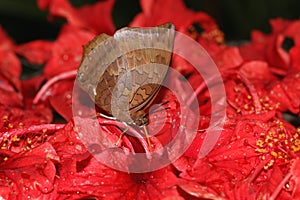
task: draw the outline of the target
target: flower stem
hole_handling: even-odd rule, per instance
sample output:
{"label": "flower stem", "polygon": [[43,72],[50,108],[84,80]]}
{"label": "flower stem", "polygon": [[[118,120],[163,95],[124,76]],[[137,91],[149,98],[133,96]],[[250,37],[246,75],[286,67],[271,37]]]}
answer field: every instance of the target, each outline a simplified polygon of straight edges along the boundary
{"label": "flower stem", "polygon": [[55,83],[61,80],[69,79],[71,78],[75,78],[77,74],[77,70],[73,70],[71,71],[65,72],[53,77],[45,83],[36,95],[33,101],[33,104],[37,104],[42,98],[46,92],[50,87],[51,86]]}

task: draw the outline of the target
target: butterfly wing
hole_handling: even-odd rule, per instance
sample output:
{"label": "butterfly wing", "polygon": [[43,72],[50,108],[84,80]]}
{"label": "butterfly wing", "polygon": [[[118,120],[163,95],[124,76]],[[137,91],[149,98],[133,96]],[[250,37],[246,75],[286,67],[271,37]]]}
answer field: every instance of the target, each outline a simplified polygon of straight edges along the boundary
{"label": "butterfly wing", "polygon": [[169,65],[171,57],[175,32],[172,24],[165,24],[161,26],[149,28],[124,28],[117,31],[113,37],[103,34],[96,37],[84,47],[84,51],[83,58],[78,70],[78,74],[77,78],[80,86],[86,91],[99,107],[111,115],[113,115],[120,120],[128,123],[132,121],[129,112],[133,113],[146,107],[158,92],[159,88],[167,73],[167,67],[161,67],[161,65]]}
{"label": "butterfly wing", "polygon": [[136,112],[147,107],[154,98],[158,92],[164,79],[165,79],[167,73],[171,58],[175,33],[174,26],[169,23],[155,27],[142,29],[136,28],[124,28],[116,32],[114,36],[119,42],[120,47],[126,52],[126,56],[129,63],[132,83],[131,93],[129,97],[129,108],[131,112]]}

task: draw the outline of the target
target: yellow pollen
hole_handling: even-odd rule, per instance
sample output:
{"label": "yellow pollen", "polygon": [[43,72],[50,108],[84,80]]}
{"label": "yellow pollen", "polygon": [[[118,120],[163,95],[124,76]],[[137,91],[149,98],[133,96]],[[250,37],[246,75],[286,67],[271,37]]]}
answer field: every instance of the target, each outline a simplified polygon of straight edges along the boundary
{"label": "yellow pollen", "polygon": [[2,120],[6,121],[8,119],[8,115],[4,115],[2,118]]}
{"label": "yellow pollen", "polygon": [[20,141],[20,140],[21,139],[16,136],[15,135],[12,139],[14,143],[15,142]]}
{"label": "yellow pollen", "polygon": [[262,147],[263,147],[264,142],[261,140],[257,140],[256,143],[257,146]]}
{"label": "yellow pollen", "polygon": [[30,144],[32,143],[30,142],[32,142],[30,138],[27,138],[27,143]]}
{"label": "yellow pollen", "polygon": [[270,100],[268,96],[265,96],[265,101],[269,101]]}
{"label": "yellow pollen", "polygon": [[274,147],[273,143],[269,143],[268,146],[272,148],[273,147]]}
{"label": "yellow pollen", "polygon": [[289,143],[288,140],[284,140],[284,144],[287,145]]}
{"label": "yellow pollen", "polygon": [[271,154],[273,157],[277,158],[278,156],[278,154],[276,152],[272,151]]}
{"label": "yellow pollen", "polygon": [[267,152],[266,149],[257,149],[257,152],[262,153],[266,153]]}

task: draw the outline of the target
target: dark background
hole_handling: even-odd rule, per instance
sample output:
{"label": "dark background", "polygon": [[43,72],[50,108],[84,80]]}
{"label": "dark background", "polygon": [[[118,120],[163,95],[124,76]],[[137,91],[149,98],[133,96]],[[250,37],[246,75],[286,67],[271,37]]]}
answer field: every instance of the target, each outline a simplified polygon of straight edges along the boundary
{"label": "dark background", "polygon": [[[300,15],[300,0],[264,0],[260,1],[256,0],[185,0],[186,5],[191,9],[205,11],[216,19],[221,28],[225,33],[226,40],[240,40],[249,39],[250,31],[253,29],[259,29],[265,32],[269,32],[269,19],[272,18],[281,17],[291,19],[297,19]],[[38,10],[36,4],[36,0],[0,0],[0,24],[17,43],[25,42],[37,39],[54,39],[56,36],[63,21],[61,19],[51,23],[47,21],[47,12]],[[141,11],[138,0],[116,0],[113,15],[114,22],[118,28],[129,25],[128,24],[137,13]],[[97,0],[70,0],[74,6],[79,6],[85,3],[92,3]]]}

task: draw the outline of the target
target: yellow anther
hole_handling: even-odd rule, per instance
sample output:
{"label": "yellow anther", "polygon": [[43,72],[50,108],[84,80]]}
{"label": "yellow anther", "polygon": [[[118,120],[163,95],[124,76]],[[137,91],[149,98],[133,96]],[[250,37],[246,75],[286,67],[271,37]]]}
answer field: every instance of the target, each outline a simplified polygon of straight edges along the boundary
{"label": "yellow anther", "polygon": [[8,115],[4,115],[2,118],[2,120],[6,121],[8,119]]}
{"label": "yellow anther", "polygon": [[278,154],[276,152],[272,151],[271,154],[273,157],[277,158],[278,156]]}

